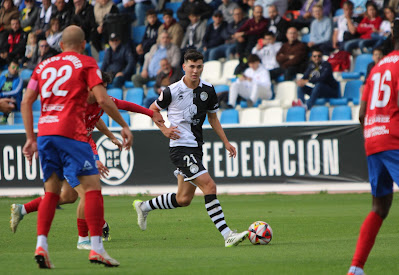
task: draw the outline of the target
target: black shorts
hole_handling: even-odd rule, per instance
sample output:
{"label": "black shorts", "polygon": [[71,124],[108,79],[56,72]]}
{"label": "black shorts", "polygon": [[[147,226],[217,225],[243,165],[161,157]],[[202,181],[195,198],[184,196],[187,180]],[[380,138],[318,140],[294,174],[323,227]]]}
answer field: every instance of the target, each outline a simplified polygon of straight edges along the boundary
{"label": "black shorts", "polygon": [[178,146],[180,147],[170,147],[170,158],[173,164],[178,168],[179,172],[183,174],[185,181],[190,181],[207,172],[205,168],[202,163],[202,157],[203,155],[201,147],[184,147]]}

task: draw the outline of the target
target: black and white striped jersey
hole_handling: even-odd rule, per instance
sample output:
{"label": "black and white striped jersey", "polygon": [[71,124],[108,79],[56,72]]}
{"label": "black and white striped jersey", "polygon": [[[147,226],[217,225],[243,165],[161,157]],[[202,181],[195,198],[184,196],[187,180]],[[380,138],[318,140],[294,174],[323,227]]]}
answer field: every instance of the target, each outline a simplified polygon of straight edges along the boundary
{"label": "black and white striped jersey", "polygon": [[218,111],[219,105],[216,93],[212,84],[206,82],[201,79],[198,87],[194,89],[188,88],[183,81],[184,77],[181,80],[165,88],[155,103],[160,110],[167,108],[168,118],[172,126],[178,126],[180,138],[176,140],[170,140],[170,147],[184,146],[189,147],[198,147],[202,146],[203,142],[202,126],[206,117],[207,112],[213,113]]}

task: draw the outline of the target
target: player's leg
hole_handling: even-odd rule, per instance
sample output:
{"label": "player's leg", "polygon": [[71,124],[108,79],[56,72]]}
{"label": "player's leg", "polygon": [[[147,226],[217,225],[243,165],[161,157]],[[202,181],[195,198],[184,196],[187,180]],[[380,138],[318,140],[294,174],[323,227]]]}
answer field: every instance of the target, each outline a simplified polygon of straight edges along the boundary
{"label": "player's leg", "polygon": [[77,223],[78,233],[79,237],[78,238],[77,249],[84,250],[91,250],[91,244],[89,236],[89,229],[85,219],[84,210],[85,201],[84,200],[85,196],[81,196],[79,201],[77,209]]}
{"label": "player's leg", "polygon": [[78,193],[70,186],[66,180],[64,180],[62,185],[62,189],[61,191],[59,205],[67,204],[71,204],[75,202],[78,198]]}

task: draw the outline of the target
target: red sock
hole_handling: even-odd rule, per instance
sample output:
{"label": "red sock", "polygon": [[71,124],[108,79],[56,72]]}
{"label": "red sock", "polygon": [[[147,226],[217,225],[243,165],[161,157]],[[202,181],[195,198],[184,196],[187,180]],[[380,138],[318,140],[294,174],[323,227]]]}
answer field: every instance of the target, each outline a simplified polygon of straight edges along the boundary
{"label": "red sock", "polygon": [[85,217],[90,233],[91,237],[96,236],[102,236],[102,228],[104,224],[104,217],[103,200],[102,195],[100,190],[95,190],[97,191],[92,191],[86,192],[85,197]]}
{"label": "red sock", "polygon": [[38,208],[37,229],[37,235],[43,235],[47,236],[51,226],[55,213],[56,209],[60,196],[54,193],[49,192],[45,192],[45,195],[43,199]]}
{"label": "red sock", "polygon": [[77,222],[78,232],[80,237],[86,237],[88,236],[88,232],[89,230],[85,219],[79,219],[78,217]]}
{"label": "red sock", "polygon": [[363,223],[361,227],[359,237],[357,243],[356,250],[354,256],[352,260],[352,266],[356,266],[363,269],[369,254],[375,242],[376,237],[382,224],[383,220],[379,215],[372,211],[371,211]]}
{"label": "red sock", "polygon": [[26,212],[29,213],[33,212],[38,211],[39,206],[42,201],[42,197],[39,197],[25,204],[24,205]]}

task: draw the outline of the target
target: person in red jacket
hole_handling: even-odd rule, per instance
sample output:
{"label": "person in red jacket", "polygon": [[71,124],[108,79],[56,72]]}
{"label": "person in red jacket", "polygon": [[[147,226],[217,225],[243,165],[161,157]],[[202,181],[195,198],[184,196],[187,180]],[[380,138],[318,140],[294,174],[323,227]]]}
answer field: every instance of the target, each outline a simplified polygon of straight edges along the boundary
{"label": "person in red jacket", "polygon": [[366,15],[359,24],[356,31],[360,36],[360,38],[351,40],[345,43],[344,48],[345,51],[351,52],[353,49],[360,48],[362,52],[369,52],[374,45],[378,42],[379,38],[372,38],[372,33],[378,33],[380,26],[382,22],[382,18],[377,15],[377,7],[375,3],[371,1],[369,1],[366,6]]}

